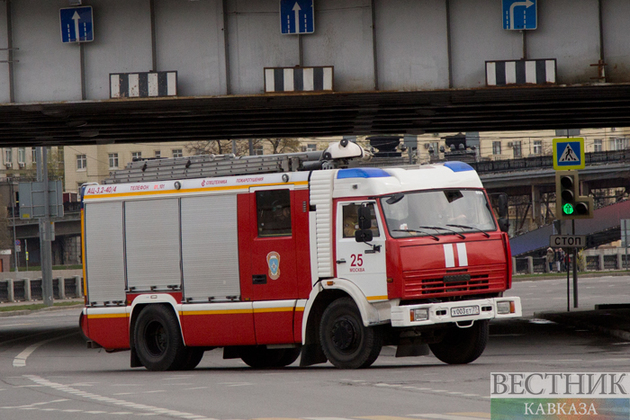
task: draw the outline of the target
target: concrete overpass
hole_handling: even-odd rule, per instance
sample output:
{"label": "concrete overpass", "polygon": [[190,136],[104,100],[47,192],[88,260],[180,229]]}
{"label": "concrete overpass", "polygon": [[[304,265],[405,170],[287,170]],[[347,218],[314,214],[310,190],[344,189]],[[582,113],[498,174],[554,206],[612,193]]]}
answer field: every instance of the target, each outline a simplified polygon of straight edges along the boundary
{"label": "concrete overpass", "polygon": [[[69,1],[5,0],[0,16],[0,144],[8,146],[62,145],[267,137],[509,130],[630,126],[630,49],[625,28],[630,17],[630,3],[624,0],[560,0],[535,2],[537,29],[524,31],[503,29],[506,17],[498,0],[314,0],[314,33],[283,36],[280,5],[284,0],[239,1],[235,0],[178,1],[174,0],[91,0],[93,42],[62,42],[74,29],[58,10],[69,6]],[[154,78],[160,86],[151,88]]]}

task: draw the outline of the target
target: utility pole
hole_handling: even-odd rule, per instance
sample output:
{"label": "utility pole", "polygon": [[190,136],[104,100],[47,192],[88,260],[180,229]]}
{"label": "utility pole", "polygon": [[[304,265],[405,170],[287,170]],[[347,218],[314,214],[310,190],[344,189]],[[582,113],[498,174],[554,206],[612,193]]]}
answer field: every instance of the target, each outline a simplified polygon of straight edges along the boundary
{"label": "utility pole", "polygon": [[52,232],[50,220],[50,197],[48,185],[47,150],[45,147],[38,147],[36,155],[37,165],[37,180],[43,183],[44,199],[44,215],[38,219],[39,223],[40,247],[40,257],[42,276],[42,293],[45,306],[53,306],[53,300],[52,263],[52,251],[51,246],[52,236]]}

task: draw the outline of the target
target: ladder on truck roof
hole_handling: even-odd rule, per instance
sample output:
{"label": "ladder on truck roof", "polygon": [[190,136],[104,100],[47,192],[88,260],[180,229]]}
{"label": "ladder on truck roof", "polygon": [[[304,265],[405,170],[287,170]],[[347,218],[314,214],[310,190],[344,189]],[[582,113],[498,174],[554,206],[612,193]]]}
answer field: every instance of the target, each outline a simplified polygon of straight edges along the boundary
{"label": "ladder on truck roof", "polygon": [[270,155],[237,157],[233,155],[200,155],[187,157],[167,158],[154,158],[140,159],[129,163],[124,169],[110,172],[110,178],[103,180],[105,184],[160,181],[193,178],[204,178],[225,176],[284,172],[305,171],[321,169],[330,169],[347,166],[349,159],[365,156],[362,147],[344,140],[338,143],[333,143],[326,151],[304,152]]}

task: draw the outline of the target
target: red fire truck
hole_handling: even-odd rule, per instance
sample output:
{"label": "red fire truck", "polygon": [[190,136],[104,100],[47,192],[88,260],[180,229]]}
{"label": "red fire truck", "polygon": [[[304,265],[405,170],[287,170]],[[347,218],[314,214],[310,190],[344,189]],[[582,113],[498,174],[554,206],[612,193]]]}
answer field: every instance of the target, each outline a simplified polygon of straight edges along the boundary
{"label": "red fire truck", "polygon": [[511,254],[507,235],[499,227],[506,224],[506,203],[501,204],[497,221],[477,173],[466,163],[452,162],[404,168],[346,167],[350,158],[361,157],[364,152],[357,144],[345,141],[335,144],[311,162],[312,154],[275,155],[248,158],[196,157],[134,162],[135,166],[117,173],[118,182],[83,186],[82,228],[86,303],[79,322],[90,347],[101,347],[109,351],[131,350],[131,367],[143,366],[150,370],[180,370],[196,368],[206,350],[221,347],[225,358],[240,358],[251,367],[281,367],[293,363],[301,355],[301,366],[329,361],[338,368],[368,368],[377,358],[383,345],[397,345],[397,356],[432,354],[448,364],[470,363],[481,355],[487,343],[489,319],[521,317],[520,298],[502,296],[511,286]]}

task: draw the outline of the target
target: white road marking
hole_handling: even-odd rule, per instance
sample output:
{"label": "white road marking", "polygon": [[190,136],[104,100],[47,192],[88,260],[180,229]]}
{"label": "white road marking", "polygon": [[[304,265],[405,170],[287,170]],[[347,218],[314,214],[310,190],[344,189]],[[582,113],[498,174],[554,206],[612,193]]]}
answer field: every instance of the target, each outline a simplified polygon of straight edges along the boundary
{"label": "white road marking", "polygon": [[72,333],[62,336],[53,338],[36,343],[28,347],[15,357],[13,361],[13,367],[25,367],[27,358],[39,347],[49,342],[57,340],[62,339],[75,335],[77,333]]}
{"label": "white road marking", "polygon": [[[140,412],[134,414],[138,416],[145,416],[166,415],[171,417],[185,419],[208,420],[218,420],[194,414],[168,409],[136,403],[109,397],[107,397],[72,388],[69,386],[53,382],[35,375],[24,375],[24,377],[42,386],[54,389],[57,391],[71,394],[76,396],[109,404],[136,410]],[[97,413],[95,412],[85,412],[88,413]],[[97,412],[100,413],[107,413],[105,412]]]}

